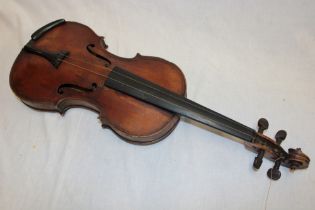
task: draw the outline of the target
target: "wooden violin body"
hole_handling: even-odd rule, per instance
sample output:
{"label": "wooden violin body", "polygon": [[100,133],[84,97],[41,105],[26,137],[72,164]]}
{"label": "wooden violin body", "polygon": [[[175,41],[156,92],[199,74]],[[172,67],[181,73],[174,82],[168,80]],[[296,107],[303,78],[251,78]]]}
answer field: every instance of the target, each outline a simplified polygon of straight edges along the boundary
{"label": "wooden violin body", "polygon": [[[107,66],[119,66],[126,69],[134,74],[139,76],[181,95],[185,95],[186,91],[185,77],[179,68],[174,64],[160,58],[143,56],[138,54],[133,58],[129,59],[118,57],[106,51],[107,46],[105,44],[102,37],[98,36],[88,27],[78,23],[72,22],[64,22],[43,35],[37,40],[32,43],[32,48],[35,48],[50,52],[66,51],[72,59],[68,60],[75,65],[73,65],[63,62],[56,68],[47,60],[26,51],[23,49],[13,65],[10,77],[10,83],[13,90],[22,100],[26,104],[37,109],[57,111],[63,113],[71,107],[76,106],[86,107],[94,110],[100,113],[100,119],[103,125],[111,128],[126,140],[134,143],[143,144],[148,144],[156,142],[169,134],[175,127],[179,120],[179,116],[171,113],[112,89],[104,87],[109,71],[103,69]],[[87,50],[87,45],[94,45],[93,49],[107,60],[98,58]],[[83,69],[91,69],[95,72],[105,76],[100,76]],[[76,66],[80,65],[81,69]]]}
{"label": "wooden violin body", "polygon": [[42,110],[56,111],[63,113],[69,108],[77,106],[88,108],[98,112],[103,127],[109,127],[128,142],[138,144],[152,144],[166,137],[176,126],[181,116],[187,117],[242,140],[247,147],[258,154],[253,165],[258,170],[264,157],[275,162],[275,166],[268,171],[268,176],[275,180],[279,179],[281,174],[279,170],[280,165],[293,169],[302,169],[308,167],[310,160],[300,149],[289,149],[287,153],[280,145],[286,136],[286,131],[280,130],[276,135],[275,140],[262,134],[268,127],[268,122],[264,119],[260,119],[258,124],[259,128],[257,132],[253,129],[220,114],[186,98],[186,84],[184,75],[176,65],[161,58],[137,55],[133,58],[128,59],[119,57],[108,52],[102,37],[98,36],[88,27],[79,23],[66,21],[61,19],[44,26],[33,33],[32,38],[24,47],[13,64],[10,76],[10,85],[15,94],[26,104],[31,107]]}

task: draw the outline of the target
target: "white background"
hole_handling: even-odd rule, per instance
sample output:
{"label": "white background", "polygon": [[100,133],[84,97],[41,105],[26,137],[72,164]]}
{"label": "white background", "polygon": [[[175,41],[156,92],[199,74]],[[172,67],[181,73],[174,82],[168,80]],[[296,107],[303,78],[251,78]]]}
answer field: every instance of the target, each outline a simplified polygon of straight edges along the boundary
{"label": "white background", "polygon": [[[176,129],[165,141],[149,146],[135,146],[124,142],[109,130],[102,129],[97,114],[83,109],[70,109],[63,118],[57,113],[41,112],[31,109],[20,102],[10,89],[8,79],[11,66],[18,53],[34,31],[46,23],[60,18],[80,22],[89,26],[99,35],[104,35],[110,51],[123,57],[132,57],[138,52],[144,55],[159,56],[177,64],[186,75],[189,98],[254,128],[259,117],[266,117],[271,125],[267,134],[273,137],[277,130],[286,129],[289,135],[283,145],[286,149],[290,147],[301,147],[311,158],[315,158],[315,110],[315,1],[208,1],[172,1],[168,0],[132,1],[113,0],[109,1],[10,1],[0,0],[0,6],[0,149],[0,210],[119,209],[264,209],[269,183],[266,172],[273,164],[266,159],[259,171],[252,170],[252,162],[255,156],[241,145],[182,120]],[[315,186],[314,165],[312,161],[308,170],[291,172],[283,167],[280,181],[272,182],[266,209],[315,209]]]}

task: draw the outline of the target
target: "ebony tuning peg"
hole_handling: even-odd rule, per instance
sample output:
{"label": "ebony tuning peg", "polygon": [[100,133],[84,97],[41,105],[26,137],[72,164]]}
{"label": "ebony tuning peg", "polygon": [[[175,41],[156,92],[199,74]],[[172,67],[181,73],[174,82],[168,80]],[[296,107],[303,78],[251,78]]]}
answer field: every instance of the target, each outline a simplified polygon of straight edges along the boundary
{"label": "ebony tuning peg", "polygon": [[258,154],[255,158],[253,163],[253,167],[258,170],[261,166],[263,161],[262,159],[263,159],[265,152],[265,151],[260,149],[258,152]]}
{"label": "ebony tuning peg", "polygon": [[[253,163],[253,167],[256,169],[259,169],[261,167],[263,160],[263,156],[264,158],[265,151],[260,149],[259,151],[258,149],[258,154],[255,158]],[[264,131],[268,129],[269,125],[269,124],[267,120],[268,119],[262,118],[260,120],[259,118],[258,125],[258,133],[263,134]]]}
{"label": "ebony tuning peg", "polygon": [[267,175],[270,179],[277,180],[281,177],[281,173],[279,169],[279,168],[281,164],[281,160],[277,160],[275,163],[274,167],[269,169],[267,172]]}
{"label": "ebony tuning peg", "polygon": [[282,142],[283,141],[284,141],[287,135],[287,132],[284,130],[279,130],[276,134],[275,136],[276,142],[279,146]]}
{"label": "ebony tuning peg", "polygon": [[258,133],[262,133],[261,134],[266,130],[268,129],[269,125],[268,121],[266,121],[268,120],[264,118],[260,118],[258,122]]}
{"label": "ebony tuning peg", "polygon": [[[281,173],[279,169],[281,164],[281,161],[283,160],[278,160],[274,162],[276,163],[275,164],[273,168],[271,168],[267,171],[267,175],[270,179],[277,180],[281,177]],[[284,141],[287,135],[287,134],[285,130],[279,130],[276,134],[275,136],[276,142],[279,145]]]}

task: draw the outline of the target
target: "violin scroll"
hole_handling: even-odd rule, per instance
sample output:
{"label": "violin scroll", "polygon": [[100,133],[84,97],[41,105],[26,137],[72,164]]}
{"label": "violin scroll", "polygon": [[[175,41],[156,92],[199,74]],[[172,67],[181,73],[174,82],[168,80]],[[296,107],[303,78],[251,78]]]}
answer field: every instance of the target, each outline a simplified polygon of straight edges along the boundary
{"label": "violin scroll", "polygon": [[275,136],[275,140],[263,134],[264,131],[268,129],[269,125],[268,121],[262,117],[258,122],[258,130],[254,139],[252,143],[246,143],[246,147],[258,154],[254,161],[253,166],[255,169],[259,169],[263,161],[264,157],[270,160],[275,162],[274,166],[268,170],[267,175],[270,179],[277,180],[281,177],[281,173],[279,169],[281,165],[282,166],[289,168],[293,170],[298,169],[303,169],[307,168],[310,162],[310,158],[302,152],[301,148],[294,149],[290,148],[287,153],[280,145],[285,139],[287,135],[286,131],[282,130],[278,131]]}
{"label": "violin scroll", "polygon": [[289,157],[285,160],[283,164],[289,168],[293,170],[298,169],[304,169],[308,167],[310,160],[310,158],[302,152],[301,148],[295,148],[297,149],[290,148],[288,151]]}

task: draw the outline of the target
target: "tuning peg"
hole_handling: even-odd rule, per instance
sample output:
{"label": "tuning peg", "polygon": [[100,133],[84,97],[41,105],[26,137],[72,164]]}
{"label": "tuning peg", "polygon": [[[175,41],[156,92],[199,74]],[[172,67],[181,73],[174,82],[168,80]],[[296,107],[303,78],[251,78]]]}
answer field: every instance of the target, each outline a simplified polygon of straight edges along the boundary
{"label": "tuning peg", "polygon": [[261,134],[266,130],[268,129],[269,125],[268,121],[266,121],[268,120],[264,118],[260,118],[258,122],[258,133],[262,133]]}
{"label": "tuning peg", "polygon": [[279,169],[281,164],[281,161],[283,160],[276,160],[275,163],[274,167],[269,169],[267,172],[267,175],[270,179],[277,180],[281,177],[281,173]]}
{"label": "tuning peg", "polygon": [[282,142],[283,141],[284,141],[287,135],[287,132],[284,130],[279,130],[276,134],[275,136],[276,142],[279,146]]}
{"label": "tuning peg", "polygon": [[259,169],[261,167],[263,160],[262,160],[264,156],[265,152],[265,151],[260,149],[258,152],[258,154],[255,158],[253,163],[253,167],[256,169]]}
{"label": "tuning peg", "polygon": [[[263,159],[265,152],[264,150],[260,149],[259,151],[258,149],[258,154],[255,158],[253,163],[253,167],[256,169],[259,169],[261,167],[263,160]],[[268,120],[264,118],[260,118],[258,122],[258,133],[262,134],[264,131],[268,129],[269,125]]]}

